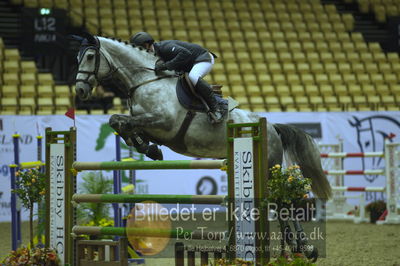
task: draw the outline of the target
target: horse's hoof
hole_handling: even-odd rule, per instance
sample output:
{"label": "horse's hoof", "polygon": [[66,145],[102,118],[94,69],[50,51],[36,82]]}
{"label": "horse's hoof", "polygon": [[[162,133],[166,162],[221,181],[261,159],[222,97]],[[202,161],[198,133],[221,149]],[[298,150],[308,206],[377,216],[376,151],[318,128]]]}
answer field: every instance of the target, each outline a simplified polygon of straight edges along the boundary
{"label": "horse's hoof", "polygon": [[156,144],[153,144],[148,147],[148,151],[146,152],[146,156],[154,160],[163,160],[163,156],[162,152],[158,147]]}
{"label": "horse's hoof", "polygon": [[313,263],[317,261],[319,254],[318,255],[318,250],[315,246],[311,245],[309,245],[310,247],[310,249],[304,252],[304,255],[313,262]]}

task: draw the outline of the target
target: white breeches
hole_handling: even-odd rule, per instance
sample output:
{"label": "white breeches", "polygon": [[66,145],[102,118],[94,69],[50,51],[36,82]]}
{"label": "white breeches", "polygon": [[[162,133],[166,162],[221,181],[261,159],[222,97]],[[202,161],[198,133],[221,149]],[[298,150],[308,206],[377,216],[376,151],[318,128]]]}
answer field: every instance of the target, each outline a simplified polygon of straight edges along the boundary
{"label": "white breeches", "polygon": [[189,73],[189,75],[188,76],[194,87],[197,83],[198,79],[203,77],[210,72],[212,68],[214,63],[214,59],[212,55],[210,55],[212,59],[211,58],[211,62],[200,62],[194,65]]}

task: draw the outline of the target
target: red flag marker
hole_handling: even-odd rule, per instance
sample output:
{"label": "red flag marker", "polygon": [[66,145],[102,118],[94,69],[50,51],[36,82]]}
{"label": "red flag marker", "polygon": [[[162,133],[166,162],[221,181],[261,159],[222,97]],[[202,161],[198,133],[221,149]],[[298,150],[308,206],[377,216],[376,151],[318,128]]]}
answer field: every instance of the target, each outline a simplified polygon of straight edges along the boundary
{"label": "red flag marker", "polygon": [[65,114],[66,116],[74,120],[74,128],[75,126],[75,109],[73,108],[69,108],[67,112]]}

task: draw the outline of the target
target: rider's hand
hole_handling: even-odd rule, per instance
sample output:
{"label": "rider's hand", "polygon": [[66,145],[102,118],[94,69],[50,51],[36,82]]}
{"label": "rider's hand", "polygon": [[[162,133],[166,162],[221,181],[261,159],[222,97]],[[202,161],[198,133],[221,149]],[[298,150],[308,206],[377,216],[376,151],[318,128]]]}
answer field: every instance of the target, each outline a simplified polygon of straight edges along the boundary
{"label": "rider's hand", "polygon": [[167,70],[167,67],[165,63],[160,63],[162,64],[156,64],[155,67],[155,72],[158,73],[162,71]]}

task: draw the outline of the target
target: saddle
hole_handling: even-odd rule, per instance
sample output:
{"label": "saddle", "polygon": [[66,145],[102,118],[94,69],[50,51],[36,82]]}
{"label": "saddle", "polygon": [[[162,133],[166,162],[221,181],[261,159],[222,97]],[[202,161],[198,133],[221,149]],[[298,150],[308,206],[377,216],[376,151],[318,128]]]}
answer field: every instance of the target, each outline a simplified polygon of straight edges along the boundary
{"label": "saddle", "polygon": [[[183,140],[189,127],[197,112],[207,113],[209,109],[204,99],[195,92],[193,87],[190,81],[187,76],[187,73],[179,76],[178,81],[176,87],[176,92],[179,103],[184,107],[187,111],[186,115],[178,131],[174,137],[168,142],[174,144],[174,151],[181,153],[185,153],[187,149],[186,145]],[[215,97],[220,108],[224,112],[224,116],[228,114],[229,101],[222,98],[221,85],[214,85],[213,88],[215,93]],[[168,145],[168,143],[162,142],[158,140],[153,138],[149,139],[150,141],[159,145]],[[234,105],[230,108],[234,108],[238,105]]]}
{"label": "saddle", "polygon": [[[187,109],[196,112],[200,112],[207,113],[209,108],[203,99],[194,90],[193,86],[187,76],[187,72],[179,77],[176,87],[177,98],[182,106]],[[221,85],[212,85],[215,94],[215,98],[221,110],[226,114],[228,110],[228,100],[222,98],[222,94]]]}

